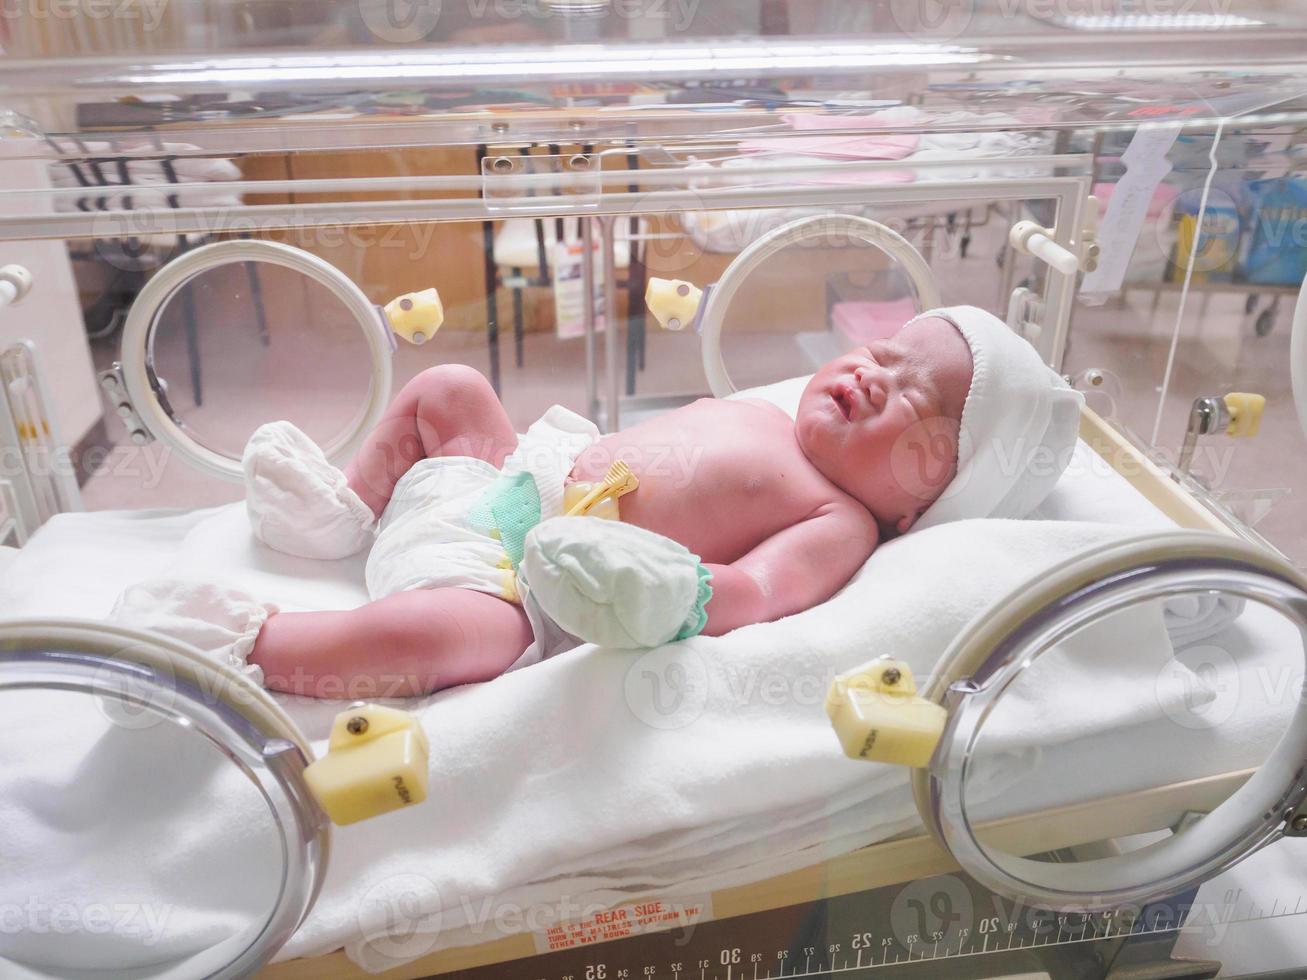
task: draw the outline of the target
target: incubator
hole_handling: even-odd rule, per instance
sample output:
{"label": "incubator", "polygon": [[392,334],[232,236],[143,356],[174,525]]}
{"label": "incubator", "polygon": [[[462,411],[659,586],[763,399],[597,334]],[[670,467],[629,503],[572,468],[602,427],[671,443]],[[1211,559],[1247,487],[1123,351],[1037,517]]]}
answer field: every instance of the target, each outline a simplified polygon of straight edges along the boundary
{"label": "incubator", "polygon": [[[347,977],[716,978],[843,975],[1200,977],[1304,966],[1294,935],[1306,907],[1307,726],[1303,682],[1307,597],[1307,18],[1290,4],[897,3],[544,0],[535,3],[209,2],[68,6],[32,1],[0,19],[0,825],[0,975],[7,977]],[[347,610],[366,602],[362,556],[324,563],[270,552],[250,536],[241,452],[261,423],[289,419],[344,467],[405,382],[436,365],[467,364],[487,377],[518,433],[558,403],[612,433],[705,398],[759,398],[793,415],[807,377],[845,351],[889,337],[919,312],[961,305],[992,312],[1084,396],[1077,443],[1054,490],[1023,520],[954,522],[887,540],[835,598],[787,619],[632,652],[585,645],[502,677],[413,699],[345,676],[315,698],[278,694],[175,639],[108,621],[123,590],[158,575],[231,583],[286,611]]]}

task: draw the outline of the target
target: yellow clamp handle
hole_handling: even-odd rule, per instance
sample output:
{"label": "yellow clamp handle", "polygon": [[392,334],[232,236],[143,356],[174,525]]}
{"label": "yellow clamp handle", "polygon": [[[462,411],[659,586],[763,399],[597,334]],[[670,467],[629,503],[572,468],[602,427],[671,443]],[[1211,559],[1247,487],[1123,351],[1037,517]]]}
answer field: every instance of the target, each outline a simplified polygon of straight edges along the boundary
{"label": "yellow clamp handle", "polygon": [[590,482],[580,482],[564,487],[563,509],[565,514],[579,513],[579,507],[584,506],[584,516],[616,520],[621,519],[617,497],[612,496],[603,496],[587,504],[585,503],[590,494],[601,485]]}
{"label": "yellow clamp handle", "polygon": [[1265,397],[1255,393],[1231,392],[1224,397],[1224,402],[1230,418],[1227,428],[1227,434],[1234,437],[1251,437],[1258,433],[1266,402]]}
{"label": "yellow clamp handle", "polygon": [[844,751],[851,758],[916,767],[927,766],[942,734],[947,714],[943,707],[918,695],[912,671],[905,662],[882,656],[835,678],[828,692],[826,710]]}
{"label": "yellow clamp handle", "polygon": [[372,704],[360,703],[337,715],[332,726],[327,754],[305,768],[305,778],[312,793],[334,824],[347,825],[424,801],[428,793],[429,742],[417,718],[405,711]]}
{"label": "yellow clamp handle", "polygon": [[416,345],[420,345],[433,337],[443,323],[444,317],[443,304],[435,287],[398,296],[385,305],[384,311],[393,332],[407,341]]}
{"label": "yellow clamp handle", "polygon": [[647,309],[664,330],[680,331],[695,320],[702,298],[702,290],[687,281],[663,279],[655,277],[649,279],[645,297]]}

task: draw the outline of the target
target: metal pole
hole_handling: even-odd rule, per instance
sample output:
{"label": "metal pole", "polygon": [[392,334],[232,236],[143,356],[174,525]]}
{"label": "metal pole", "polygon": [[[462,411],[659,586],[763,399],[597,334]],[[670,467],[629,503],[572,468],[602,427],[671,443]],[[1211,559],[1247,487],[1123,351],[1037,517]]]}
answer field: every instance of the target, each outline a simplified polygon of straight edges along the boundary
{"label": "metal pole", "polygon": [[594,278],[593,233],[590,216],[581,216],[579,220],[582,239],[582,273],[584,293],[585,359],[586,369],[586,410],[588,418],[597,424],[599,411],[597,391],[596,359],[595,287]]}
{"label": "metal pole", "polygon": [[615,218],[611,215],[599,216],[603,242],[605,341],[604,347],[605,363],[606,398],[605,432],[617,431],[619,423],[620,383],[617,362],[617,340],[618,326],[616,294],[615,244]]}

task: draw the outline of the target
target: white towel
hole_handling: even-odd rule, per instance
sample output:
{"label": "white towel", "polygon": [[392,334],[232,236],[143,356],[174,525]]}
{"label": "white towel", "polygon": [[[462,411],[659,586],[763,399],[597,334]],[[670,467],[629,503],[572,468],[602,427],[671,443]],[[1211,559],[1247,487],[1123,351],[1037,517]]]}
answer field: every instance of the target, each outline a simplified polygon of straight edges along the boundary
{"label": "white towel", "polygon": [[1193,645],[1217,635],[1237,620],[1244,611],[1245,600],[1221,592],[1180,596],[1167,600],[1164,606],[1166,628],[1177,647]]}
{"label": "white towel", "polygon": [[[574,904],[619,902],[653,890],[682,895],[735,885],[823,860],[906,829],[916,822],[902,791],[906,770],[846,760],[837,749],[821,703],[830,677],[882,652],[905,658],[924,677],[963,624],[1020,581],[1067,556],[1121,537],[1121,528],[1069,523],[970,520],[906,536],[881,548],[843,592],[824,605],[776,623],[755,625],[718,638],[702,637],[642,654],[582,647],[529,670],[435,697],[422,716],[433,747],[433,803],[395,815],[385,836],[364,826],[341,831],[337,866],[316,910],[286,950],[286,955],[320,954],[344,941],[350,957],[372,971],[397,964],[385,933],[397,907],[432,909],[429,924],[406,915],[403,925],[414,953],[491,939],[509,929],[475,919],[484,899],[500,909],[548,906],[564,896]],[[1095,676],[1110,672],[1120,698],[1098,705],[1085,697],[1085,666],[1077,663],[1065,685],[1054,671],[1039,688],[1038,720],[1007,740],[991,771],[993,793],[1042,745],[1159,719],[1177,706],[1159,695],[1155,677],[1172,658],[1164,633],[1147,634],[1159,644],[1100,660]]]}
{"label": "white towel", "polygon": [[[526,670],[405,705],[419,712],[433,749],[430,798],[424,805],[338,831],[329,876],[315,908],[282,956],[316,955],[345,945],[351,958],[376,971],[442,947],[482,942],[547,919],[557,905],[617,904],[646,894],[695,895],[807,866],[910,829],[918,822],[905,788],[905,770],[844,759],[824,713],[823,698],[829,678],[881,652],[903,656],[924,676],[964,623],[1030,575],[1067,556],[1119,538],[1121,528],[1068,522],[972,520],[907,535],[880,548],[845,590],[826,604],[781,621],[639,653],[582,647]],[[112,879],[117,894],[148,894],[174,910],[158,948],[177,953],[213,934],[212,910],[198,907],[186,885],[232,867],[231,828],[252,823],[246,806],[225,805],[225,788],[215,800],[177,799],[184,835],[141,862],[119,845],[139,839],[129,815],[97,827],[98,865],[65,865],[58,881],[65,894],[90,893]],[[244,526],[244,510],[238,504],[195,519],[171,572],[229,577],[285,609],[324,604],[323,564],[274,554],[232,532]],[[1049,678],[1037,709],[1062,727],[1032,726],[997,761],[989,791],[996,792],[1051,738],[1088,737],[1104,728],[1164,719],[1168,705],[1155,697],[1154,677],[1169,651],[1160,647],[1108,660],[1113,681],[1125,694],[1104,718],[1084,713],[1084,677]],[[39,891],[41,861],[68,855],[58,829],[99,804],[59,794],[29,808],[3,784],[11,771],[0,748],[0,854],[23,842],[23,869],[0,878],[0,906]],[[338,703],[282,699],[319,749]],[[45,760],[52,765],[86,748],[61,742],[67,728],[55,726]],[[93,935],[61,938],[64,962],[85,962]],[[167,781],[167,756],[149,755],[151,776]],[[361,584],[332,593],[341,601],[363,596]],[[51,530],[75,532],[77,524],[60,518]],[[39,578],[21,557],[22,582]],[[117,797],[107,780],[89,787]],[[156,800],[152,817],[168,826]],[[408,938],[387,937],[388,923]],[[171,570],[151,566],[141,577]]]}

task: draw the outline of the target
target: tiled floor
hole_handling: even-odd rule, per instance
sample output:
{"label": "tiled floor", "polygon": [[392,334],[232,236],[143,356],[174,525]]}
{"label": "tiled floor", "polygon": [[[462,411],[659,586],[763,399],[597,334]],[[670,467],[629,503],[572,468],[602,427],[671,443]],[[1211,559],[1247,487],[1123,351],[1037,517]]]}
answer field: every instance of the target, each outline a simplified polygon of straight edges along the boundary
{"label": "tiled floor", "polygon": [[[1178,308],[1177,294],[1163,294],[1155,307],[1151,290],[1131,290],[1123,303],[1076,307],[1066,368],[1070,374],[1097,367],[1110,372],[1115,403],[1095,402],[1144,439],[1151,437],[1160,401],[1163,409],[1157,445],[1172,455],[1181,442],[1190,402],[1198,395],[1248,389],[1268,396],[1268,406],[1261,435],[1249,441],[1210,436],[1199,449],[1198,470],[1221,492],[1254,497],[1238,504],[1246,509],[1256,505],[1257,491],[1287,489],[1256,526],[1300,564],[1307,564],[1307,511],[1299,488],[1307,487],[1307,452],[1292,406],[1287,365],[1292,297],[1286,297],[1273,332],[1257,337],[1242,294],[1192,295],[1180,327],[1171,380],[1164,400],[1161,391]],[[367,376],[364,345],[322,297],[275,278],[262,284],[268,312],[266,344],[253,315],[246,280],[230,277],[205,283],[197,298],[197,346],[204,405],[195,406],[182,321],[172,309],[156,348],[156,362],[176,409],[207,445],[235,454],[248,432],[264,418],[290,417],[322,442],[338,432],[360,402]],[[196,506],[240,499],[240,487],[201,476],[156,444],[129,451],[84,488],[87,507]],[[514,365],[510,330],[500,336],[504,403],[518,427],[524,427],[554,401],[586,411],[584,341],[528,333],[523,367]],[[995,261],[999,221],[978,230],[966,259],[953,248],[936,249],[933,264],[947,303],[970,302],[996,309],[999,273]],[[788,331],[760,330],[731,335],[724,344],[728,366],[743,383],[759,383],[807,372],[814,366]],[[696,337],[650,330],[645,369],[639,374],[639,394],[706,394]],[[401,345],[394,358],[396,386],[432,363],[458,362],[488,369],[485,335],[447,331],[422,348]],[[100,344],[96,356],[103,364],[117,355],[112,344]],[[122,426],[110,419],[111,435],[124,439]],[[625,342],[620,343],[619,362],[624,364]]]}

